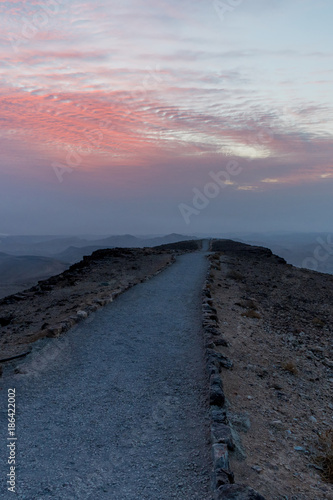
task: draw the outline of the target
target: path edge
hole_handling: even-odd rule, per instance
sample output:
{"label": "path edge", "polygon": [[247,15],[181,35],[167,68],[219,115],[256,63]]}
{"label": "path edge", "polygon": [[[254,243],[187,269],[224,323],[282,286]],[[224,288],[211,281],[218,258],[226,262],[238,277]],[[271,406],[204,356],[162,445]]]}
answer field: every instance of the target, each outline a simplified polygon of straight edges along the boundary
{"label": "path edge", "polygon": [[204,336],[205,348],[206,372],[209,383],[210,438],[213,467],[211,478],[211,487],[214,500],[265,500],[265,498],[250,487],[236,482],[234,474],[230,469],[229,452],[235,450],[235,445],[226,410],[226,401],[221,373],[222,369],[232,369],[233,361],[217,351],[215,343],[218,339],[219,345],[228,345],[227,341],[223,338],[219,329],[219,322],[210,289],[213,279],[211,271],[213,264],[208,255],[209,266],[202,290],[202,324]]}

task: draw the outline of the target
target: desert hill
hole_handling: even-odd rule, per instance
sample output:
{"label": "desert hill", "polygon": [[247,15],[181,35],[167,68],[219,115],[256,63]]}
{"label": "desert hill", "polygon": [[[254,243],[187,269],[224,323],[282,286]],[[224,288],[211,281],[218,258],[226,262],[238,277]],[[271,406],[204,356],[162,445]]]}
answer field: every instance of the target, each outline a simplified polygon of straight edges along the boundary
{"label": "desert hill", "polygon": [[235,240],[253,245],[260,245],[268,248],[294,266],[306,268],[320,272],[333,274],[333,238],[331,233],[287,233],[261,233],[263,234],[247,233],[231,236],[231,240]]}
{"label": "desert hill", "polygon": [[97,237],[79,237],[75,236],[71,237],[41,236],[0,236],[0,252],[3,252],[14,255],[28,255],[53,257],[59,259],[66,250],[73,247],[78,249],[85,248],[88,253],[91,248],[95,250],[105,248],[125,247],[126,248],[139,248],[156,246],[181,241],[196,239],[195,237],[172,233],[168,235],[149,238],[143,238],[127,234],[123,235],[116,235],[103,238]]}
{"label": "desert hill", "polygon": [[14,256],[1,252],[0,255],[0,297],[5,296],[31,286],[39,280],[42,280],[59,273],[63,272],[68,266],[68,264],[52,258],[36,256]]}

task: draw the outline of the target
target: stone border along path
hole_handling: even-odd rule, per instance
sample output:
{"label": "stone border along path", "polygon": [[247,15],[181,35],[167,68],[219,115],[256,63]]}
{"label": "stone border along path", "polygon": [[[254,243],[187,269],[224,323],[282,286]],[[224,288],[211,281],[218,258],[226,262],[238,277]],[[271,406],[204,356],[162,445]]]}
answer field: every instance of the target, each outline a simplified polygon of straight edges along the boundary
{"label": "stone border along path", "polygon": [[[209,421],[203,340],[201,324],[201,289],[208,266],[203,252],[195,252],[178,257],[175,263],[153,278],[132,288],[95,314],[93,321],[86,320],[59,339],[43,339],[39,346],[33,345],[30,356],[10,362],[4,369],[0,395],[3,410],[0,414],[2,425],[7,428],[6,400],[8,387],[16,387],[17,423],[17,499],[22,500],[155,500],[212,500],[210,480],[212,465],[210,450]],[[6,446],[0,448],[0,498],[13,498],[6,489],[7,467]],[[64,343],[65,349],[59,349],[59,355],[44,362],[42,346],[54,342]]]}
{"label": "stone border along path", "polygon": [[248,486],[240,484],[235,484],[235,480],[234,475],[230,469],[229,458],[229,451],[235,451],[235,443],[233,437],[233,432],[229,424],[221,374],[222,369],[232,369],[233,363],[231,360],[216,350],[216,346],[228,346],[227,341],[223,338],[219,329],[217,312],[212,299],[210,291],[210,285],[213,281],[211,274],[212,261],[210,265],[202,292],[202,318],[206,345],[206,368],[209,379],[209,398],[210,406],[212,455],[213,461],[212,486],[214,500],[265,500],[264,497]]}

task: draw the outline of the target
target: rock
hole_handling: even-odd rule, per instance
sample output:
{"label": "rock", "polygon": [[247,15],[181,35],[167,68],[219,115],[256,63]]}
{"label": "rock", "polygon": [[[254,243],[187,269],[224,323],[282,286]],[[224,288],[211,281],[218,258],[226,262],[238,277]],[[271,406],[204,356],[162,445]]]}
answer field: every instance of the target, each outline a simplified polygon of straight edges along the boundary
{"label": "rock", "polygon": [[227,357],[211,349],[207,349],[208,359],[209,360],[214,361],[220,368],[222,367],[227,369],[231,369],[233,366],[233,362]]}
{"label": "rock", "polygon": [[283,430],[284,429],[284,425],[282,421],[280,420],[275,420],[271,422],[271,426],[279,430]]}
{"label": "rock", "polygon": [[324,469],[316,464],[309,463],[308,465],[307,463],[307,467],[312,468],[313,468],[322,472],[324,472]]}
{"label": "rock", "polygon": [[234,475],[230,470],[228,449],[227,444],[213,444],[213,456],[214,474],[213,479],[215,488],[218,488],[223,485],[230,484],[234,484]]}
{"label": "rock", "polygon": [[206,367],[209,377],[210,377],[213,375],[217,375],[221,372],[220,371],[219,367],[214,359],[209,359],[207,362]]}
{"label": "rock", "polygon": [[212,306],[208,304],[204,303],[202,306],[203,313],[204,312],[206,312],[210,314],[215,314],[215,315],[217,314],[217,310]]}
{"label": "rock", "polygon": [[220,331],[214,326],[213,326],[209,323],[206,327],[204,323],[204,327],[207,333],[209,333],[214,336],[218,336],[220,335]]}
{"label": "rock", "polygon": [[80,318],[84,319],[88,317],[88,313],[87,312],[83,310],[79,310],[78,312],[77,310],[77,316]]}
{"label": "rock", "polygon": [[63,327],[62,325],[58,325],[51,328],[48,328],[46,331],[46,337],[51,338],[58,337],[63,331]]}
{"label": "rock", "polygon": [[8,326],[11,322],[13,318],[13,316],[11,315],[6,315],[8,316],[4,316],[0,318],[0,326],[3,327]]}
{"label": "rock", "polygon": [[228,347],[229,345],[229,344],[223,337],[219,337],[221,338],[214,340],[215,345],[217,346],[221,346]]}
{"label": "rock", "polygon": [[315,353],[317,352],[321,353],[324,352],[324,348],[320,346],[311,346],[310,345],[309,350],[315,352]]}
{"label": "rock", "polygon": [[259,369],[256,371],[256,375],[261,378],[264,378],[268,376],[269,374],[268,370],[264,369]]}
{"label": "rock", "polygon": [[225,396],[223,390],[222,381],[219,375],[215,375],[213,374],[210,379],[210,404],[213,405],[220,407],[223,407],[225,402]]}
{"label": "rock", "polygon": [[24,293],[16,293],[18,294],[11,295],[10,298],[15,301],[20,301],[25,300],[26,296],[25,297]]}
{"label": "rock", "polygon": [[234,484],[234,474],[231,472],[227,472],[221,469],[214,472],[213,476],[214,486],[215,488],[219,488],[220,486],[230,484]]}
{"label": "rock", "polygon": [[249,417],[247,413],[240,413],[238,414],[229,412],[228,417],[234,427],[238,431],[247,433],[251,426],[251,425]]}
{"label": "rock", "polygon": [[228,424],[228,420],[227,416],[226,411],[221,408],[217,406],[212,405],[211,408],[211,418],[213,422],[213,425],[215,421],[215,423]]}
{"label": "rock", "polygon": [[221,469],[225,471],[229,471],[230,470],[228,448],[226,444],[215,443],[212,448],[213,454],[214,471],[215,470],[219,470]]}
{"label": "rock", "polygon": [[[100,306],[104,306],[106,302],[106,301],[100,298],[97,298],[93,300],[94,302]],[[120,293],[117,293],[117,297],[119,294]],[[114,297],[114,294],[113,295]]]}
{"label": "rock", "polygon": [[265,498],[261,495],[251,488],[243,485],[230,484],[228,485],[224,485],[219,487],[215,496],[215,500],[265,500]]}
{"label": "rock", "polygon": [[333,361],[327,358],[324,358],[326,359],[322,362],[328,367],[333,368]]}
{"label": "rock", "polygon": [[231,430],[229,426],[223,423],[215,422],[213,422],[211,427],[211,431],[212,441],[214,443],[226,444],[229,450],[232,451],[235,449],[235,444],[233,439]]}

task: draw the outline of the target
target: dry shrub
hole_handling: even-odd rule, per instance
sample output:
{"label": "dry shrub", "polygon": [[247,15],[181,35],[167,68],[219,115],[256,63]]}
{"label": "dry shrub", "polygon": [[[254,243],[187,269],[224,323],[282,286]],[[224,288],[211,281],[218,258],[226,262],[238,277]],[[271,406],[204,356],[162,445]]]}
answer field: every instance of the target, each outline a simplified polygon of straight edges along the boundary
{"label": "dry shrub", "polygon": [[229,271],[226,276],[231,279],[235,280],[236,281],[242,281],[244,278],[244,276],[240,273],[236,271],[232,270],[233,271]]}
{"label": "dry shrub", "polygon": [[322,476],[324,480],[330,483],[333,483],[333,428],[332,428],[320,434],[319,435],[319,449],[318,454],[314,457],[314,461],[316,465],[320,467]]}
{"label": "dry shrub", "polygon": [[294,362],[292,361],[288,361],[281,364],[281,368],[285,371],[286,371],[293,375],[297,375],[298,371],[296,366]]}
{"label": "dry shrub", "polygon": [[210,258],[213,270],[221,270],[220,259],[220,257],[218,253],[214,253]]}
{"label": "dry shrub", "polygon": [[250,299],[248,300],[242,300],[238,302],[235,303],[235,305],[237,305],[243,308],[248,309],[257,310],[258,308],[254,301]]}
{"label": "dry shrub", "polygon": [[323,328],[325,326],[325,322],[322,320],[316,317],[314,319],[313,317],[312,324],[318,327]]}
{"label": "dry shrub", "polygon": [[242,312],[242,316],[255,319],[260,319],[261,317],[261,316],[256,310],[252,309],[251,309],[247,311],[243,313]]}

